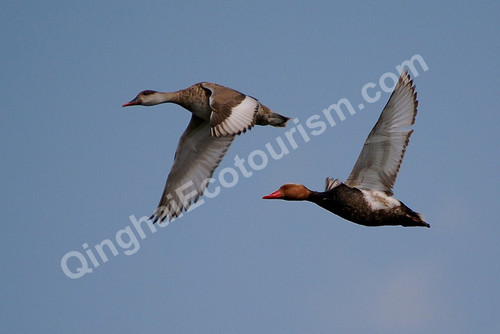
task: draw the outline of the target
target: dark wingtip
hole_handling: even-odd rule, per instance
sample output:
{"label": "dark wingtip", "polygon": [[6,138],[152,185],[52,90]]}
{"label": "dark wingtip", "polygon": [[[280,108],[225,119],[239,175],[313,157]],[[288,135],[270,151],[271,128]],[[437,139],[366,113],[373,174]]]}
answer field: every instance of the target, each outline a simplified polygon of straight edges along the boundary
{"label": "dark wingtip", "polygon": [[149,218],[149,220],[154,220],[152,221],[154,225],[158,220],[159,217],[155,214],[151,215]]}

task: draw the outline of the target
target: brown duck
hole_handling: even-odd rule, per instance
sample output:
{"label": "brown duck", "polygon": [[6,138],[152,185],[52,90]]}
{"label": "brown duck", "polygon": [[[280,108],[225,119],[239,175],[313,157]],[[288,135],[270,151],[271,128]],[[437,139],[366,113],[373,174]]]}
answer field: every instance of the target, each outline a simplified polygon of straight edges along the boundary
{"label": "brown duck", "polygon": [[227,87],[212,83],[202,82],[185,89],[174,92],[159,92],[151,90],[142,91],[131,101],[123,105],[123,107],[138,105],[149,106],[165,103],[176,103],[193,113],[191,119],[178,144],[173,165],[167,179],[165,187],[158,206],[151,218],[162,221],[166,218],[173,219],[189,208],[191,204],[196,202],[205,190],[213,173],[223,158],[236,135],[243,133],[250,129],[255,125],[271,125],[277,127],[284,127],[289,118],[273,112],[254,98]]}

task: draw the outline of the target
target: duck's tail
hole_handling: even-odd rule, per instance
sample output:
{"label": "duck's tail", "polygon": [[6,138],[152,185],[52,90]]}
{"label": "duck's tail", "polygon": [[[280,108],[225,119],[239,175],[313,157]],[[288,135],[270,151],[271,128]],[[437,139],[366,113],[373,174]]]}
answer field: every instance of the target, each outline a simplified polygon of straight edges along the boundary
{"label": "duck's tail", "polygon": [[408,226],[418,226],[430,228],[430,226],[425,220],[424,216],[420,213],[410,210],[411,211],[407,213],[408,218],[410,218],[413,224]]}
{"label": "duck's tail", "polygon": [[270,125],[276,127],[285,127],[287,122],[291,118],[276,113],[271,110],[267,107],[261,104],[258,112],[256,116],[256,124],[259,125]]}

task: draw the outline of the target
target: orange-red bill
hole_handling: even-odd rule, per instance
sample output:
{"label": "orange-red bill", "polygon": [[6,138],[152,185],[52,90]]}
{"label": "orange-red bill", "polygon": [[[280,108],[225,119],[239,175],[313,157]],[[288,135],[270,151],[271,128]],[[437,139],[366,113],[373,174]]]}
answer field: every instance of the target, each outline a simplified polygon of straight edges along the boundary
{"label": "orange-red bill", "polygon": [[132,106],[135,105],[140,104],[135,100],[128,102],[124,104],[123,105],[122,107]]}
{"label": "orange-red bill", "polygon": [[125,103],[122,107],[124,107],[138,105],[142,104],[142,102],[140,98],[137,97],[135,98],[129,102]]}
{"label": "orange-red bill", "polygon": [[281,194],[280,190],[278,190],[268,195],[261,197],[264,199],[278,199],[282,198],[282,194]]}

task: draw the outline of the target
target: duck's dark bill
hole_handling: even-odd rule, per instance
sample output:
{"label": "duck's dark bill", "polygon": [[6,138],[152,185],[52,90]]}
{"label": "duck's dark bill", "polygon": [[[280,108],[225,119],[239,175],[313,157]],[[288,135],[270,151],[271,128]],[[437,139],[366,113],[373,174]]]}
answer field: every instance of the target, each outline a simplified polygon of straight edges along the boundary
{"label": "duck's dark bill", "polygon": [[282,198],[282,194],[281,194],[280,190],[278,190],[266,196],[263,196],[263,199],[278,199]]}

